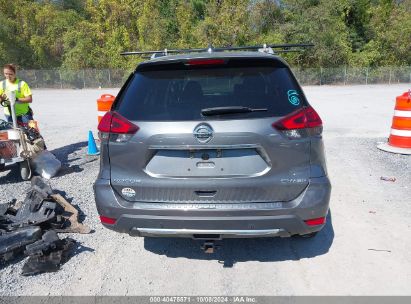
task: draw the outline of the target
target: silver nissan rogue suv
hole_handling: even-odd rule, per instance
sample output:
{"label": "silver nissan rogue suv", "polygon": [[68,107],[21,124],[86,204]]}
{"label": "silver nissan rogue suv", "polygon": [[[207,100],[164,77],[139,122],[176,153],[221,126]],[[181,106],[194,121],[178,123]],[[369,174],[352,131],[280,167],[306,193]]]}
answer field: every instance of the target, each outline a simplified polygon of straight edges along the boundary
{"label": "silver nissan rogue suv", "polygon": [[331,186],[327,174],[322,137],[322,121],[316,111],[311,107],[288,65],[278,56],[260,52],[202,52],[198,53],[159,57],[139,64],[119,92],[111,109],[103,118],[98,127],[101,140],[100,170],[94,186],[95,200],[102,224],[109,229],[137,236],[188,237],[196,239],[215,239],[249,237],[265,237],[302,235],[311,236],[324,227],[329,205]]}

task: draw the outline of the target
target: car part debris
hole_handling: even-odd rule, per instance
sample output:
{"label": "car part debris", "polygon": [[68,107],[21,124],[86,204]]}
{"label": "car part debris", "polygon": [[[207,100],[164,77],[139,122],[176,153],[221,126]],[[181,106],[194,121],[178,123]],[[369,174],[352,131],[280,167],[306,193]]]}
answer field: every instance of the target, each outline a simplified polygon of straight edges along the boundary
{"label": "car part debris", "polygon": [[[78,222],[78,210],[75,208],[69,203],[59,194],[54,194],[50,196],[59,204],[63,207],[65,212],[63,215],[70,223],[70,226],[63,229],[59,229],[56,231],[60,232],[73,233],[87,234],[91,232],[91,229],[85,225],[82,224]],[[69,216],[65,215],[67,214],[71,214]]]}
{"label": "car part debris", "polygon": [[42,239],[30,245],[27,245],[24,254],[29,256],[37,254],[40,255],[47,254],[52,250],[56,249],[57,245],[56,243],[59,239],[59,238],[57,234],[54,230],[50,230],[46,232],[45,232],[41,238]]}
{"label": "car part debris", "polygon": [[59,239],[57,233],[64,232],[69,233],[90,233],[92,229],[78,222],[78,210],[68,202],[64,197],[59,194],[53,193],[52,189],[44,179],[40,177],[34,177],[31,181],[31,187],[27,192],[26,196],[23,202],[19,202],[15,199],[5,204],[0,204],[0,262],[12,260],[23,252],[30,257],[23,268],[23,275],[34,275],[40,273],[52,271],[57,271],[64,262],[69,258],[71,250],[76,247],[77,242],[71,238]]}
{"label": "car part debris", "polygon": [[35,225],[55,219],[56,213],[56,208],[57,204],[50,199],[50,196],[53,192],[50,186],[43,181],[40,177],[33,177],[31,181],[31,187],[27,194],[23,203],[20,209],[18,209],[17,213],[13,219],[13,226],[30,225]]}
{"label": "car part debris", "polygon": [[54,272],[60,269],[60,266],[68,260],[73,249],[74,249],[77,242],[70,238],[60,239],[55,231],[51,230],[43,234],[42,239],[32,244],[26,246],[25,254],[29,256],[29,258],[22,268],[22,275],[29,276],[39,274],[45,272]]}
{"label": "car part debris", "polygon": [[1,220],[1,216],[5,215],[7,212],[9,205],[10,204],[0,204],[0,218]]}
{"label": "car part debris", "polygon": [[10,202],[5,204],[0,204],[0,233],[3,229],[5,231],[9,231],[14,230],[9,227],[12,222],[9,215],[14,216],[17,214],[17,210],[21,207],[21,203],[19,204],[16,199],[14,199]]}
{"label": "car part debris", "polygon": [[[53,202],[44,200],[40,202],[37,208],[33,208],[38,204],[23,204],[22,208],[18,210],[18,213],[16,214],[13,226],[30,225],[35,225],[43,223],[49,221],[53,221],[56,217],[56,213],[55,211],[57,204]],[[35,201],[30,201],[33,202]]]}
{"label": "car part debris", "polygon": [[34,226],[21,228],[11,232],[6,232],[2,233],[0,230],[0,262],[5,261],[12,259],[17,255],[24,251],[24,247],[29,244],[33,243],[40,239],[42,235],[42,231],[40,227]]}
{"label": "car part debris", "polygon": [[388,252],[391,253],[391,250],[381,249],[376,249],[370,248],[367,250],[372,251]]}
{"label": "car part debris", "polygon": [[381,176],[380,178],[381,180],[395,182],[396,180],[396,178],[394,177],[389,177]]}
{"label": "car part debris", "polygon": [[22,204],[16,208],[17,203],[15,201],[0,207],[0,228],[10,231],[16,228],[31,225],[40,225],[45,229],[55,229],[59,232],[76,233],[86,234],[91,232],[90,228],[78,222],[78,211],[59,194],[54,194],[50,186],[40,177],[33,177],[31,181],[32,186],[28,191],[26,196]]}

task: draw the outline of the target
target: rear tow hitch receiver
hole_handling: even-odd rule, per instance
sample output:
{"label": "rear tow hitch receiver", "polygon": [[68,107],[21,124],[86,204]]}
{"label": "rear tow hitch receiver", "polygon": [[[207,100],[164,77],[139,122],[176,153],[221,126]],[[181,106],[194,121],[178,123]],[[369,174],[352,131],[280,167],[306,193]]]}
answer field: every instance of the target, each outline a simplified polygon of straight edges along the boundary
{"label": "rear tow hitch receiver", "polygon": [[219,248],[220,246],[215,244],[215,241],[213,240],[206,240],[208,241],[203,241],[205,242],[201,245],[201,249],[205,252],[203,253],[211,254],[215,252],[215,250]]}

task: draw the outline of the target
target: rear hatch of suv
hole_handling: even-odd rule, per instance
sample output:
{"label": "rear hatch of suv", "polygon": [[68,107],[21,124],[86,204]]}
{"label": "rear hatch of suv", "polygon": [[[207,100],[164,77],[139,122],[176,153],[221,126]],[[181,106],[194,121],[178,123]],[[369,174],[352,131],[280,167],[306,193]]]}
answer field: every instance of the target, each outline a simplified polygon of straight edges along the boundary
{"label": "rear hatch of suv", "polygon": [[111,111],[104,118],[99,127],[106,139],[111,173],[111,185],[118,195],[129,202],[178,203],[248,203],[289,201],[297,197],[308,185],[310,172],[310,136],[316,132],[321,132],[321,121],[316,113],[308,104],[300,87],[286,64],[275,56],[231,56],[226,53],[225,57],[185,58],[176,57],[140,64],[121,90]]}

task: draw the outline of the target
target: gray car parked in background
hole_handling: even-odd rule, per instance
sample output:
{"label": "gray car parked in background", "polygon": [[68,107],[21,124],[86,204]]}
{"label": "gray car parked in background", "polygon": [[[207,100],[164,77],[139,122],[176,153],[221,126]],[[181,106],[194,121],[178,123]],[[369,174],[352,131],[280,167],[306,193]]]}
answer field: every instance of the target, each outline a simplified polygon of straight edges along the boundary
{"label": "gray car parked in background", "polygon": [[311,236],[323,228],[329,207],[331,186],[327,175],[322,137],[322,120],[307,101],[302,90],[287,64],[277,56],[260,52],[202,52],[190,54],[159,57],[139,64],[121,89],[110,111],[103,118],[99,126],[101,142],[101,156],[100,171],[94,186],[95,199],[102,224],[109,229],[138,236],[166,236],[213,240],[221,238],[290,236],[299,235]]}

